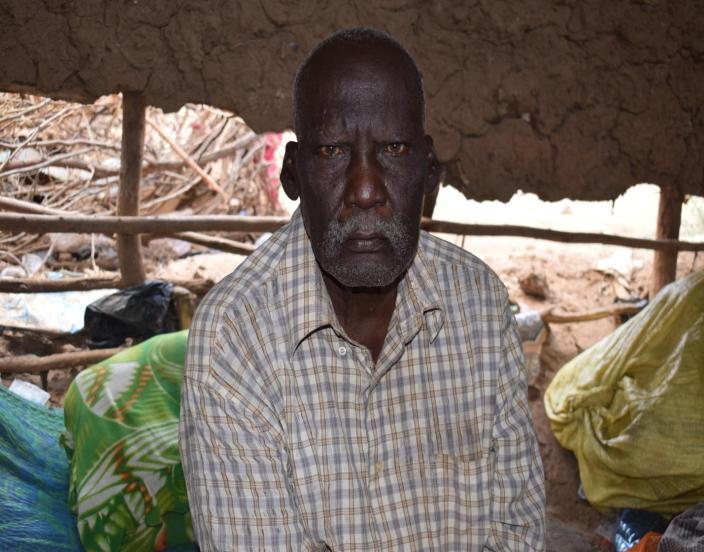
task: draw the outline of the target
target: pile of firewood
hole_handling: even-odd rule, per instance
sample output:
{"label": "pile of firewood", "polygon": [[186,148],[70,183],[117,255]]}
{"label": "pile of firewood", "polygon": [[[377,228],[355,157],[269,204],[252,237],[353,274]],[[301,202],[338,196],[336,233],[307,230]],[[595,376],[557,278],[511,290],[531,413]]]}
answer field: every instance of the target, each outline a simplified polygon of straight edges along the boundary
{"label": "pile of firewood", "polygon": [[[257,135],[238,117],[229,112],[202,105],[186,105],[177,112],[166,114],[156,108],[148,108],[140,199],[140,214],[224,214],[267,215],[284,214],[277,202],[277,184],[273,156],[280,139],[278,135]],[[75,104],[18,94],[0,94],[0,197],[34,203],[39,206],[77,214],[115,214],[120,171],[121,97],[117,95],[102,97],[92,105]],[[21,233],[0,233],[0,254],[5,262],[24,253],[48,248],[47,237]]]}

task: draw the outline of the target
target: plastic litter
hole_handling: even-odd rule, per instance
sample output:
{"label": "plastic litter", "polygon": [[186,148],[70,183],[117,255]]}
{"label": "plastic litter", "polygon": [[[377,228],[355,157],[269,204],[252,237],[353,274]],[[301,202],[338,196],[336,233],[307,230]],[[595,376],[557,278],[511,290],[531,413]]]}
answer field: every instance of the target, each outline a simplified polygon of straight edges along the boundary
{"label": "plastic litter", "polygon": [[171,303],[173,285],[159,280],[151,280],[137,286],[114,293],[91,304],[85,309],[85,327],[89,335],[88,344],[95,348],[105,348],[118,346],[128,338],[145,339],[158,334],[174,331],[178,329],[178,319],[174,308]]}
{"label": "plastic litter", "polygon": [[9,390],[17,395],[34,403],[41,405],[45,405],[48,401],[50,397],[50,394],[34,384],[22,380],[14,379],[10,385]]}
{"label": "plastic litter", "polygon": [[664,288],[643,311],[567,364],[556,375],[545,393],[545,408],[555,436],[562,445],[575,453],[585,494],[590,503],[598,508],[633,508],[653,511],[670,517],[704,500],[704,376],[704,271],[699,271]]}
{"label": "plastic litter", "polygon": [[634,546],[649,532],[663,533],[667,527],[667,524],[661,516],[655,513],[643,510],[631,509],[624,509],[619,517],[613,539],[615,552],[626,552]]}
{"label": "plastic litter", "polygon": [[101,289],[99,290],[38,293],[0,293],[0,326],[13,328],[28,329],[62,333],[74,333],[80,331],[84,324],[84,313],[87,306],[99,299],[118,290],[112,289]]}
{"label": "plastic litter", "polygon": [[524,354],[528,384],[533,385],[540,373],[540,355],[542,346],[548,335],[548,330],[541,317],[539,312],[531,310],[515,314],[516,320]]}

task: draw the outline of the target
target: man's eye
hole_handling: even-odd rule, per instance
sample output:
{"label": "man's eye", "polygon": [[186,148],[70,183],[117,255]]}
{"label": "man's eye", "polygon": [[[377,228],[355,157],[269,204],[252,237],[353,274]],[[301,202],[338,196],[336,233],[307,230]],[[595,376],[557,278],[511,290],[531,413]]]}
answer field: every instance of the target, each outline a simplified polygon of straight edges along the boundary
{"label": "man's eye", "polygon": [[393,156],[402,156],[408,154],[408,146],[403,143],[392,143],[384,145],[384,152],[389,154]]}
{"label": "man's eye", "polygon": [[343,151],[341,147],[337,145],[325,145],[318,147],[317,151],[319,155],[325,158],[334,158],[342,155]]}

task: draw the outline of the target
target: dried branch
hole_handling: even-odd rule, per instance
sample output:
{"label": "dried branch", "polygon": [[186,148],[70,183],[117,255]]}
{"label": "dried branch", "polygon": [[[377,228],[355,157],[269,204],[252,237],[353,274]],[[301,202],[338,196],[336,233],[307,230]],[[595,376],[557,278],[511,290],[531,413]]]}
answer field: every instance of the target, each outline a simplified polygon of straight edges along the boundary
{"label": "dried branch", "polygon": [[22,109],[9,113],[5,116],[0,119],[0,124],[4,123],[21,118],[42,108],[51,102],[51,98],[47,98],[38,103]]}
{"label": "dried branch", "polygon": [[196,162],[153,121],[148,118],[146,120],[147,124],[153,128],[172,148],[178,156],[182,158],[186,163],[189,166],[200,176],[210,189],[221,195],[226,201],[229,199],[222,189]]}
{"label": "dried branch", "polygon": [[5,161],[0,166],[0,174],[3,172],[6,166],[14,157],[22,149],[33,140],[36,135],[43,130],[54,123],[54,122],[77,108],[76,106],[68,106],[48,118],[32,131],[28,137],[13,150]]}
{"label": "dried branch", "polygon": [[[12,168],[4,172],[0,172],[0,178],[4,178],[23,172],[32,172],[46,167],[65,164],[61,163],[66,159],[84,154],[91,150],[90,148],[69,152],[51,157],[40,162],[35,162],[21,163],[17,164]],[[92,166],[85,170],[95,170]]]}
{"label": "dried branch", "polygon": [[560,307],[554,306],[550,307],[540,312],[540,316],[544,323],[564,323],[592,321],[615,316],[636,314],[642,310],[643,306],[631,305],[618,305],[602,309],[597,309],[579,313],[573,313],[555,312]]}

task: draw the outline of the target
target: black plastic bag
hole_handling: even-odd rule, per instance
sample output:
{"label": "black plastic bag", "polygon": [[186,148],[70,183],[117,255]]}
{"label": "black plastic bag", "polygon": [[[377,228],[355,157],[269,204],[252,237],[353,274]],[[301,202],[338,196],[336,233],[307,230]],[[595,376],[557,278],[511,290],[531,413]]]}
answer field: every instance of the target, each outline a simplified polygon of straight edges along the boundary
{"label": "black plastic bag", "polygon": [[667,527],[667,523],[661,516],[656,513],[644,510],[634,509],[625,509],[621,512],[615,532],[613,541],[616,552],[625,552],[639,542],[640,539],[647,533],[651,531],[659,533],[663,533]]}
{"label": "black plastic bag", "polygon": [[173,285],[167,282],[152,280],[140,285],[117,292],[92,303],[86,309],[84,317],[84,326],[89,336],[87,343],[92,348],[107,348],[122,345],[127,337],[143,340],[157,334],[178,330],[178,319],[171,301]]}

